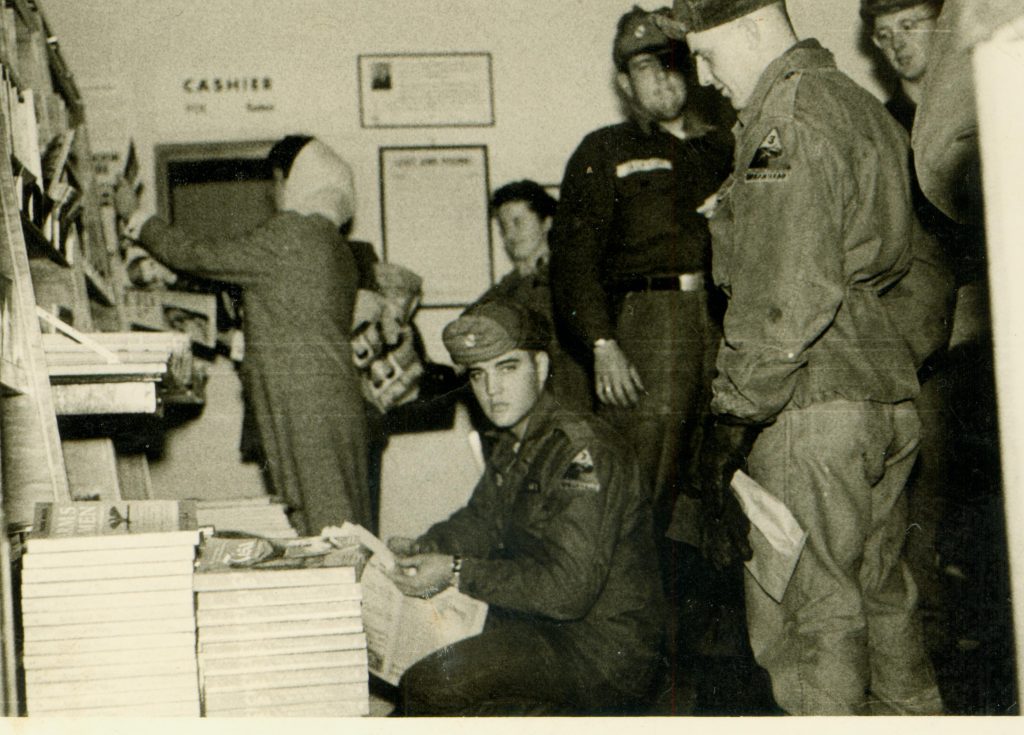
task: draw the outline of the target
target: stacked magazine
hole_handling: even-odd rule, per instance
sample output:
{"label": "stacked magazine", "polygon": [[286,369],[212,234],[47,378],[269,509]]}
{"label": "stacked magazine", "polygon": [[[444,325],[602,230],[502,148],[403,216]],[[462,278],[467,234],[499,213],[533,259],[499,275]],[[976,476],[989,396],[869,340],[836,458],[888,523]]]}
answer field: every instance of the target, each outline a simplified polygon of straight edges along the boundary
{"label": "stacked magazine", "polygon": [[38,503],[33,528],[22,557],[21,596],[26,705],[29,715],[70,716],[199,716],[194,604],[192,594],[193,563],[200,533],[194,527],[194,509],[177,501],[92,502]]}
{"label": "stacked magazine", "polygon": [[[270,567],[210,567],[211,571],[198,571],[194,578],[197,613],[199,669],[205,716],[360,716],[369,714],[367,653],[361,613],[361,589],[354,566],[293,566],[294,557],[279,556],[265,562]],[[220,556],[239,558],[238,550]],[[293,542],[299,546],[308,540],[298,539]]]}

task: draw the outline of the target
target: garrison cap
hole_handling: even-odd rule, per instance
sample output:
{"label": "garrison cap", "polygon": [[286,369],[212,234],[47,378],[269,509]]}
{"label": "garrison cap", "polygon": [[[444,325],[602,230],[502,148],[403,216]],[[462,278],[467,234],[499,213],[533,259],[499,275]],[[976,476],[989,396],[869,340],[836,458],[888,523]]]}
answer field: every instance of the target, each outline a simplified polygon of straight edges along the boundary
{"label": "garrison cap", "polygon": [[739,18],[760,8],[780,2],[782,0],[674,0],[671,15],[656,18],[657,23],[669,38],[685,40],[685,33],[701,32],[718,26]]}
{"label": "garrison cap", "polygon": [[876,17],[901,10],[921,5],[929,5],[939,7],[942,5],[942,0],[861,0],[860,13],[863,19],[868,20],[872,20]]}
{"label": "garrison cap", "polygon": [[654,21],[652,16],[656,14],[666,15],[670,12],[667,7],[651,12],[645,10],[635,4],[632,9],[620,18],[613,46],[613,58],[616,68],[620,71],[625,71],[629,60],[640,53],[659,53],[671,49],[672,42]]}
{"label": "garrison cap", "polygon": [[443,332],[443,341],[455,364],[466,366],[495,358],[515,349],[534,350],[547,350],[551,334],[549,325],[546,318],[518,302],[507,300],[492,300],[471,307],[457,319],[446,326]]}

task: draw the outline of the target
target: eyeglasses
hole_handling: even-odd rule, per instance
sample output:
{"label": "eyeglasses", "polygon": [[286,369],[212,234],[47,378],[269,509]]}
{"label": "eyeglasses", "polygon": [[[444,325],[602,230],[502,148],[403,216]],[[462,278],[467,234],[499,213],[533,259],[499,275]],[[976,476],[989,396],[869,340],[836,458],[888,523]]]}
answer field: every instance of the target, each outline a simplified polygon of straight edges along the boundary
{"label": "eyeglasses", "polygon": [[919,31],[929,30],[920,27],[925,23],[934,22],[938,16],[934,14],[928,15],[916,18],[905,18],[900,20],[893,29],[885,28],[875,30],[871,36],[874,43],[879,46],[892,44],[897,34],[911,33]]}

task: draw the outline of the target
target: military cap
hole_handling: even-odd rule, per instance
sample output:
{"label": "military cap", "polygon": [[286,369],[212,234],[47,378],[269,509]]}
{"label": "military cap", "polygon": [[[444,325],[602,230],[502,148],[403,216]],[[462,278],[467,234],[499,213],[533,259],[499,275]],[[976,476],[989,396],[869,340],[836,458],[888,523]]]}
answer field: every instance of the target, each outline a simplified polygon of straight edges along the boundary
{"label": "military cap", "polygon": [[884,15],[908,8],[915,7],[921,5],[928,5],[941,8],[942,4],[942,0],[861,0],[860,11],[861,16],[866,20],[871,20],[879,16]]}
{"label": "military cap", "polygon": [[518,302],[507,300],[492,300],[471,307],[457,319],[446,326],[443,332],[443,341],[454,363],[466,366],[492,359],[515,349],[536,350],[547,350],[551,332],[546,318]]}
{"label": "military cap", "polygon": [[672,42],[652,19],[655,14],[666,14],[670,12],[667,7],[651,12],[645,10],[635,4],[632,9],[620,18],[613,46],[613,59],[618,71],[625,71],[629,60],[640,53],[657,53],[669,50]]}
{"label": "military cap", "polygon": [[703,31],[719,26],[748,14],[760,8],[780,2],[780,0],[674,0],[671,16],[656,17],[655,20],[665,34],[672,38],[683,40],[686,33]]}

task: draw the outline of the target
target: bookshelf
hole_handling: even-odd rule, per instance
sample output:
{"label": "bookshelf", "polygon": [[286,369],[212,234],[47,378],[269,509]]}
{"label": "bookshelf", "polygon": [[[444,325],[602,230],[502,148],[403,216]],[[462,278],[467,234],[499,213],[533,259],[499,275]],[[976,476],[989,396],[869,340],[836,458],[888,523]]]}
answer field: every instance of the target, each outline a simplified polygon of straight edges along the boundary
{"label": "bookshelf", "polygon": [[[190,348],[187,336],[175,333],[140,335],[126,332],[123,259],[112,207],[104,203],[95,182],[84,106],[74,78],[47,23],[39,0],[6,0],[0,3],[0,321],[0,638],[0,686],[4,716],[25,714],[17,683],[17,631],[20,624],[12,605],[11,563],[21,552],[16,540],[31,523],[36,502],[71,500],[81,496],[81,484],[101,489],[102,500],[120,499],[126,478],[144,485],[149,478],[144,455],[117,456],[111,438],[92,435],[82,438],[60,437],[69,422],[90,420],[95,415],[155,414],[161,405],[159,389],[170,381],[187,384],[191,376]],[[145,497],[147,487],[132,487],[124,497]]]}

